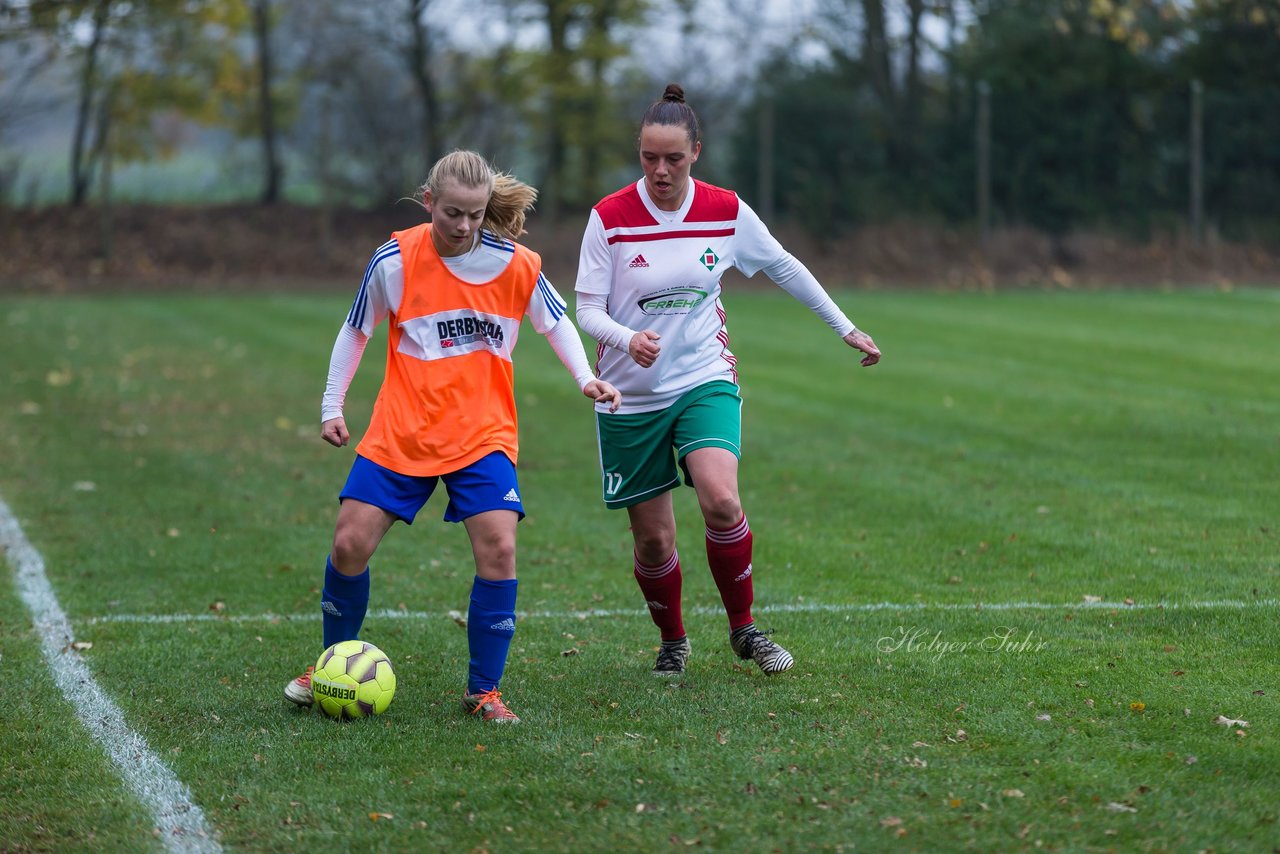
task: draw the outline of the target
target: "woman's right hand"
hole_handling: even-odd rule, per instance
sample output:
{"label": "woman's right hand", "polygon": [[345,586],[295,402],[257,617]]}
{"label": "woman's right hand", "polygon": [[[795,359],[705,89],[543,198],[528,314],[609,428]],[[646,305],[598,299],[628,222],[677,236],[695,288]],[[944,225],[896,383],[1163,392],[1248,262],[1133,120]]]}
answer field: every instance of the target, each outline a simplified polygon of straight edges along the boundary
{"label": "woman's right hand", "polygon": [[651,367],[662,349],[657,343],[661,336],[653,330],[643,330],[636,333],[631,339],[628,346],[628,353],[635,362],[642,367],[646,368]]}
{"label": "woman's right hand", "polygon": [[321,437],[330,444],[336,447],[344,447],[348,442],[350,437],[343,416],[338,417],[327,420],[322,423]]}

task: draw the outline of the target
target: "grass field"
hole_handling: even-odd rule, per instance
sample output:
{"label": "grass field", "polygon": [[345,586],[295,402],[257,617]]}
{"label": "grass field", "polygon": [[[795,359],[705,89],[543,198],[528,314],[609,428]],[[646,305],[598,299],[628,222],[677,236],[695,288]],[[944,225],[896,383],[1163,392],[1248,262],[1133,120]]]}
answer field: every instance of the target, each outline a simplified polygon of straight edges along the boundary
{"label": "grass field", "polygon": [[[318,395],[347,296],[0,298],[0,494],[35,550],[82,647],[45,656],[16,574],[6,574],[0,601],[0,661],[9,720],[0,729],[0,851],[135,850],[520,850],[873,850],[1268,851],[1280,846],[1280,722],[1276,624],[1280,598],[1280,293],[1241,290],[1168,293],[844,293],[839,301],[885,350],[884,363],[868,371],[804,309],[779,293],[731,294],[726,300],[746,398],[742,493],[755,535],[757,621],[797,656],[794,670],[770,679],[730,655],[691,490],[676,496],[693,661],[683,680],[661,682],[648,674],[657,640],[631,577],[625,516],[600,505],[592,415],[545,343],[526,326],[517,357],[522,439],[521,620],[502,690],[525,724],[488,729],[459,712],[467,639],[447,612],[464,609],[472,571],[464,531],[442,522],[439,495],[411,528],[395,527],[374,560],[372,612],[363,633],[394,659],[400,691],[386,716],[343,726],[288,706],[280,687],[319,652],[318,588],[341,483],[352,458],[317,439]],[[57,661],[79,660],[201,811],[210,838],[173,837],[112,761],[56,685]],[[349,397],[353,430],[365,424],[384,358],[378,334]]]}

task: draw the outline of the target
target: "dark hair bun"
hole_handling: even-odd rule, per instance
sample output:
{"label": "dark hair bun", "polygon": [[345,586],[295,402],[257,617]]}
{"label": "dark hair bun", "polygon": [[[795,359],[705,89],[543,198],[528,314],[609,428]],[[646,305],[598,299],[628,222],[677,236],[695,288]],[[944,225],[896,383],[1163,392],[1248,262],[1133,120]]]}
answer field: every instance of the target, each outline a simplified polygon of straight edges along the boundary
{"label": "dark hair bun", "polygon": [[679,84],[671,83],[666,86],[661,100],[665,101],[679,103],[685,103],[684,92],[683,88]]}

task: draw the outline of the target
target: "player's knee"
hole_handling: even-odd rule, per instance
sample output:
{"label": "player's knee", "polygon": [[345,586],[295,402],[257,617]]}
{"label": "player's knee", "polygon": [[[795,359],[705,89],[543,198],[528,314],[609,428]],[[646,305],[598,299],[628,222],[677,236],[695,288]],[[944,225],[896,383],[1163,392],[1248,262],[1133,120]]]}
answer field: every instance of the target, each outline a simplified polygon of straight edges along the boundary
{"label": "player's knee", "polygon": [[673,531],[660,530],[646,531],[634,530],[635,552],[641,563],[647,566],[656,566],[668,560],[675,548],[675,537]]}
{"label": "player's knee", "polygon": [[498,537],[475,543],[474,556],[478,574],[485,579],[496,580],[516,577],[516,545],[514,537]]}
{"label": "player's knee", "polygon": [[335,566],[339,571],[348,574],[361,572],[372,554],[372,548],[368,542],[368,538],[361,533],[350,528],[339,527],[334,536],[332,555]]}
{"label": "player's knee", "polygon": [[715,495],[708,496],[700,502],[705,522],[708,527],[719,530],[723,530],[736,526],[743,516],[741,503],[737,495],[728,490]]}

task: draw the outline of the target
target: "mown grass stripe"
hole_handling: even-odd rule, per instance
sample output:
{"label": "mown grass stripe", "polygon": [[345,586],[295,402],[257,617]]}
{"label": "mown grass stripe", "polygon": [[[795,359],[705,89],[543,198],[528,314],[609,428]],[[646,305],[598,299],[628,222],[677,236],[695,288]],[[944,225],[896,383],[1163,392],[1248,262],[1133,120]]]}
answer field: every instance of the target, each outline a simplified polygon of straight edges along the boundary
{"label": "mown grass stripe", "polygon": [[152,812],[164,847],[173,852],[218,852],[222,850],[205,823],[203,812],[194,802],[188,789],[150,748],[142,737],[128,726],[120,709],[101,689],[73,646],[75,635],[45,574],[43,558],[29,541],[6,503],[0,498],[0,544],[14,570],[17,590],[30,612],[45,657],[56,682],[88,731],[105,749],[134,795]]}

